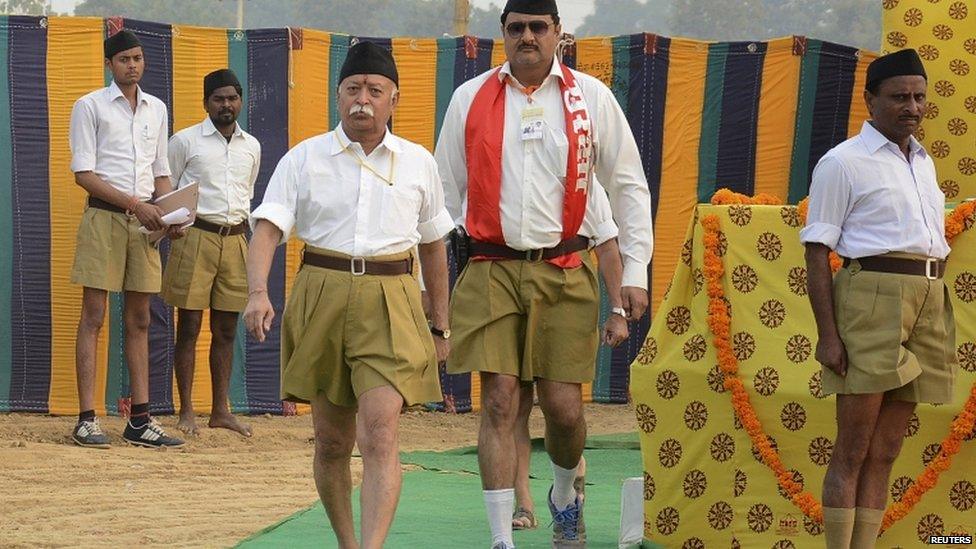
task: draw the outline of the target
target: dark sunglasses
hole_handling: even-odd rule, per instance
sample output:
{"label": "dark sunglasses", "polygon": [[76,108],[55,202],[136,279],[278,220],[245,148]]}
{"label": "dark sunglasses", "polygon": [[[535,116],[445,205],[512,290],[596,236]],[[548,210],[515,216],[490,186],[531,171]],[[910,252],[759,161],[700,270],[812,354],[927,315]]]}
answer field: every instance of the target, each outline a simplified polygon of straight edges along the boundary
{"label": "dark sunglasses", "polygon": [[540,20],[532,20],[534,21],[524,22],[522,21],[509,23],[506,27],[507,34],[512,38],[520,38],[524,33],[527,26],[533,34],[538,37],[545,36],[549,31],[549,29],[552,24],[548,22]]}

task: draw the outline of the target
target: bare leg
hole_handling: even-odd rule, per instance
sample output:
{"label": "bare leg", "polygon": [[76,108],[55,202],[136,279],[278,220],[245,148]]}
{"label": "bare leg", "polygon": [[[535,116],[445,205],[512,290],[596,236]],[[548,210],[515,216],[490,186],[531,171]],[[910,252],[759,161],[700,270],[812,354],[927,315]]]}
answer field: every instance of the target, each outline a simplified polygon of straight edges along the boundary
{"label": "bare leg", "polygon": [[97,344],[99,333],[103,323],[105,313],[107,292],[99,289],[85,287],[83,291],[82,308],[77,331],[76,344],[76,376],[79,399],[79,411],[85,411],[94,409],[94,396]]}
{"label": "bare leg", "polygon": [[884,509],[886,504],[888,483],[891,468],[901,449],[906,429],[916,405],[912,402],[885,399],[881,406],[866,458],[861,468],[857,489],[856,506],[874,509]]}
{"label": "bare leg", "polygon": [[578,467],[585,444],[586,426],[583,414],[581,384],[539,380],[537,384],[541,406],[546,420],[546,449],[553,463],[565,469],[572,469]]}
{"label": "bare leg", "polygon": [[482,408],[478,442],[479,452],[479,463],[483,489],[488,490],[514,489],[517,464],[515,453],[516,444],[515,435],[519,403],[519,379],[513,376],[481,372],[482,400]]}
{"label": "bare leg", "polygon": [[[535,510],[530,488],[529,475],[531,455],[531,438],[528,424],[533,405],[533,383],[522,383],[520,387],[518,415],[516,420],[515,435],[517,458],[517,464],[515,482],[516,509],[524,509],[534,514]],[[517,529],[531,528],[535,526],[528,518],[513,519],[513,527]]]}
{"label": "bare leg", "polygon": [[234,344],[236,337],[238,318],[238,313],[211,309],[211,323],[212,341],[209,358],[212,381],[213,399],[211,415],[208,426],[212,428],[226,428],[237,432],[246,437],[250,437],[252,433],[250,426],[240,422],[231,412],[229,406],[229,386],[233,362]]}
{"label": "bare leg", "polygon": [[180,402],[178,429],[190,435],[196,434],[197,430],[195,419],[195,413],[192,402],[192,388],[195,365],[196,347],[197,340],[201,327],[203,312],[196,310],[189,310],[180,308],[178,312],[177,335],[174,360],[174,366]]}
{"label": "bare leg", "polygon": [[398,450],[398,422],[403,400],[398,391],[391,386],[381,386],[370,390],[359,396],[359,413],[357,419],[357,443],[363,458],[364,468],[361,496],[361,538],[363,549],[381,549],[391,526],[399,499],[402,479]]}
{"label": "bare leg", "polygon": [[313,419],[315,450],[313,462],[313,474],[317,490],[341,549],[358,549],[351,505],[352,482],[350,468],[350,460],[356,437],[356,409],[337,406],[328,401],[324,394],[320,392],[311,403]]}
{"label": "bare leg", "polygon": [[125,354],[129,372],[132,404],[149,403],[149,369],[148,346],[148,332],[150,324],[150,302],[151,294],[139,292],[126,291],[124,300]]}
{"label": "bare leg", "polygon": [[823,484],[823,506],[835,508],[852,508],[856,505],[858,480],[874,433],[884,394],[837,395],[837,435],[833,451]]}

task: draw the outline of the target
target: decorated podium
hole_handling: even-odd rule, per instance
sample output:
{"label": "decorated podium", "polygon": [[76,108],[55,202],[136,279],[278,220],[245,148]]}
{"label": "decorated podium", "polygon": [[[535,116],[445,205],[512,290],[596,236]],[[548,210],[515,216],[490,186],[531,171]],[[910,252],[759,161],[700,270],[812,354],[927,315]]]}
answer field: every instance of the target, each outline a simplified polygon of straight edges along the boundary
{"label": "decorated podium", "polygon": [[[816,327],[806,292],[806,270],[798,233],[805,215],[804,206],[759,205],[739,195],[741,204],[697,206],[672,280],[644,345],[632,367],[631,388],[641,439],[644,469],[645,540],[667,547],[823,547],[819,493],[835,436],[834,399],[821,392],[820,367],[814,359]],[[947,232],[953,248],[945,280],[951,292],[957,325],[957,349],[960,365],[952,403],[940,406],[920,405],[905,435],[904,447],[891,475],[889,506],[879,547],[916,547],[927,543],[930,535],[976,532],[976,445],[973,426],[976,409],[976,231],[972,229],[976,204],[966,203],[947,216]]]}

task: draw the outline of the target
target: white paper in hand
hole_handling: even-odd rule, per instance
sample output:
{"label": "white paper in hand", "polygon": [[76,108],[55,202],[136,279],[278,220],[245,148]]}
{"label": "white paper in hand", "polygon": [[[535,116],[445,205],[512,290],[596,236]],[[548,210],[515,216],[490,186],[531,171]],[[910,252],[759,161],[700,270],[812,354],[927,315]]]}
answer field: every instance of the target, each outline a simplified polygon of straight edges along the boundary
{"label": "white paper in hand", "polygon": [[[176,225],[181,226],[191,221],[191,212],[186,207],[181,207],[161,217],[163,223],[168,226]],[[138,230],[144,234],[149,234],[152,232],[144,226],[141,226]]]}

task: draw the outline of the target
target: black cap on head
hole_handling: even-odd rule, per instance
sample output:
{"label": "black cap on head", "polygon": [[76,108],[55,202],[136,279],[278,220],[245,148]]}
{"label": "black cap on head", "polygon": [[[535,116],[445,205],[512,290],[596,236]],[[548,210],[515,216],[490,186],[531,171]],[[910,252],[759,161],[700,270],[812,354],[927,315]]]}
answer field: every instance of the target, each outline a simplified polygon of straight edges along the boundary
{"label": "black cap on head", "polygon": [[141,47],[142,45],[136,35],[128,30],[124,29],[104,40],[104,55],[106,59],[111,59],[117,53],[136,47]]}
{"label": "black cap on head", "polygon": [[508,0],[502,12],[501,21],[503,25],[509,12],[514,12],[535,15],[551,15],[556,19],[558,16],[558,8],[555,0]]}
{"label": "black cap on head", "polygon": [[391,80],[398,86],[398,73],[394,59],[390,51],[374,43],[366,41],[360,41],[349,49],[347,56],[341,68],[339,82],[352,75],[371,74],[383,75]]}
{"label": "black cap on head", "polygon": [[873,92],[882,81],[888,78],[898,76],[908,76],[917,75],[927,79],[925,69],[917,52],[913,49],[904,49],[878,58],[868,65],[865,89]]}
{"label": "black cap on head", "polygon": [[208,99],[214,91],[220,88],[228,86],[233,86],[239,95],[242,94],[242,88],[240,83],[234,72],[229,69],[218,69],[205,76],[204,81],[204,99]]}

